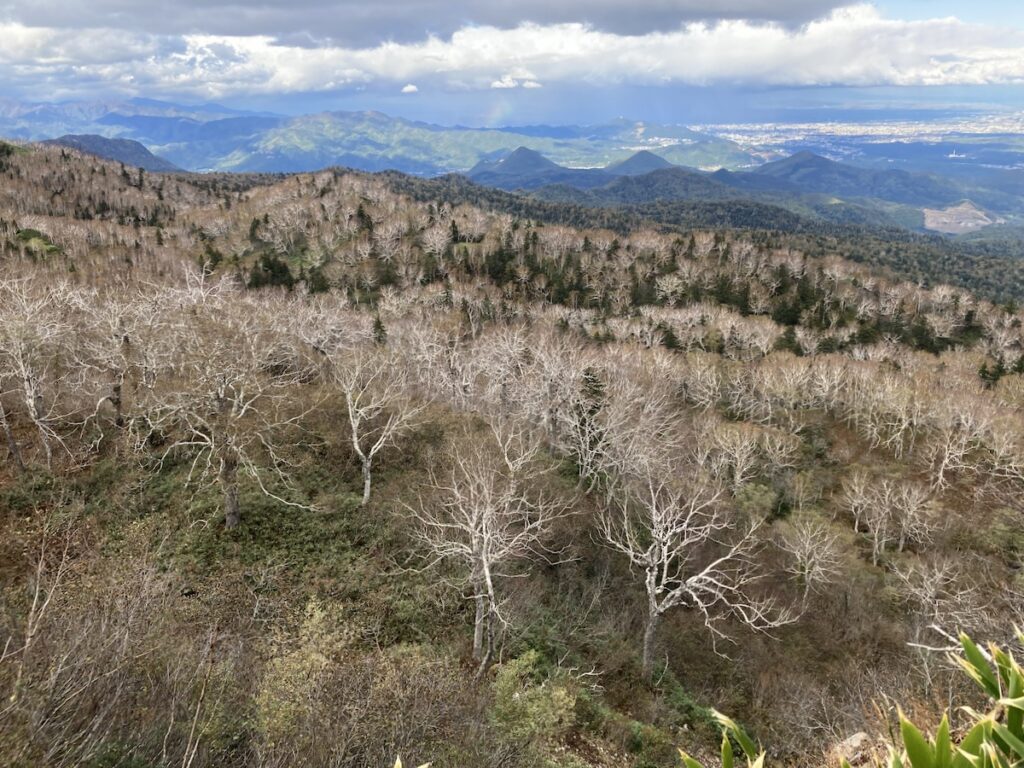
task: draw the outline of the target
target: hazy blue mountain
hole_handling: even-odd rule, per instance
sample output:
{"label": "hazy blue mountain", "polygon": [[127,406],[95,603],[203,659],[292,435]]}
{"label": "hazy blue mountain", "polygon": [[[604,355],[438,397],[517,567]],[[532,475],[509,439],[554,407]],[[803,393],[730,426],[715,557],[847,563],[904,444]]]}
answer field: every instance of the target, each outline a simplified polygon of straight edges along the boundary
{"label": "hazy blue mountain", "polygon": [[522,126],[506,126],[494,130],[526,136],[557,139],[574,139],[594,137],[595,133],[592,128],[572,125],[563,126],[557,125],[526,125]]}
{"label": "hazy blue mountain", "polygon": [[152,172],[173,172],[182,170],[165,159],[155,155],[139,142],[127,139],[112,139],[101,136],[85,134],[87,135],[67,135],[44,142],[50,144],[71,148],[87,154],[123,163],[128,166],[138,167]]}
{"label": "hazy blue mountain", "polygon": [[561,182],[552,187],[538,189],[537,196],[543,199],[578,202],[595,205],[631,205],[670,200],[693,200],[716,201],[745,197],[732,188],[715,180],[711,175],[687,168],[670,167],[639,175],[615,176],[606,173],[602,174],[608,182],[600,187],[587,189],[575,188],[568,182]]}
{"label": "hazy blue mountain", "polygon": [[[877,171],[900,170],[928,174],[959,181],[970,187],[979,187],[1020,195],[1024,180],[1024,143],[1017,133],[974,133],[949,130],[938,125],[933,127],[939,138],[933,136],[927,139],[905,134],[896,129],[889,135],[861,135],[856,131],[805,133],[780,141],[777,132],[773,141],[762,145],[755,140],[744,145],[766,154],[779,153],[788,156],[807,151],[847,164]],[[775,127],[759,128],[757,134],[771,137],[774,131],[787,135],[788,128],[783,124]]]}
{"label": "hazy blue mountain", "polygon": [[813,192],[845,198],[872,198],[905,205],[936,207],[947,207],[968,200],[982,207],[1005,213],[1020,213],[1022,207],[1021,188],[993,179],[960,179],[928,173],[912,172],[900,169],[873,169],[837,162],[809,152],[800,152],[789,157],[760,166],[752,173],[792,183],[805,192]]}
{"label": "hazy blue mountain", "polygon": [[521,146],[541,153],[556,163],[573,168],[596,168],[627,159],[641,150],[654,148],[669,163],[709,168],[750,166],[755,156],[729,140],[697,132],[682,126],[668,126],[621,119],[597,126],[532,126],[497,128],[450,127],[399,118],[376,112],[328,112],[290,117],[235,110],[212,104],[191,106],[146,99],[134,99],[122,101],[33,104],[0,101],[0,135],[34,141],[69,134],[91,134],[139,141],[161,156],[188,170],[259,171],[302,171],[340,164],[364,170],[392,169],[423,175],[468,171],[482,160],[499,158]]}
{"label": "hazy blue mountain", "polygon": [[755,174],[790,182],[805,192],[815,192],[843,197],[872,197],[900,203],[914,204],[947,205],[963,199],[963,190],[949,181],[928,175],[899,170],[873,170],[836,162],[810,152],[801,152],[786,158],[768,163],[756,169]]}
{"label": "hazy blue mountain", "polygon": [[127,115],[115,112],[105,115],[98,121],[101,125],[114,127],[139,136],[144,136],[155,144],[166,144],[225,141],[238,142],[252,139],[262,132],[280,125],[286,118],[262,116],[236,116],[203,121],[190,117],[138,115]]}
{"label": "hazy blue mountain", "polygon": [[982,213],[979,219],[999,223],[1004,215],[1014,219],[1024,216],[1024,202],[1020,195],[965,184],[960,181],[896,170],[875,170],[843,164],[807,152],[766,164],[752,171],[730,171],[723,168],[713,172],[671,166],[643,173],[645,164],[659,164],[657,156],[649,152],[604,170],[605,178],[624,165],[640,171],[634,175],[619,175],[600,185],[600,176],[577,177],[564,171],[560,176],[547,161],[523,168],[512,184],[483,171],[470,176],[477,182],[495,187],[528,191],[539,199],[594,207],[633,206],[685,202],[718,203],[755,203],[782,208],[805,217],[836,223],[875,227],[898,227],[921,231],[954,214],[978,208]]}
{"label": "hazy blue mountain", "polygon": [[[538,196],[550,199],[577,199],[595,204],[639,204],[665,200],[715,200],[749,198],[772,201],[800,198],[801,205],[820,196],[847,201],[873,201],[914,206],[943,206],[957,203],[968,197],[968,190],[955,181],[925,174],[915,174],[897,170],[878,171],[839,163],[811,153],[805,153],[766,164],[752,171],[730,171],[725,169],[709,172],[673,165],[647,150],[602,169],[574,169],[561,166],[537,152],[522,147],[497,160],[482,161],[466,174],[477,183],[505,189],[539,190]],[[571,189],[587,193],[577,195]]]}
{"label": "hazy blue mountain", "polygon": [[540,153],[525,147],[520,147],[498,160],[484,160],[474,166],[467,174],[470,179],[481,184],[507,190],[531,190],[550,185],[566,185],[579,189],[586,189],[605,185],[615,178],[603,170],[594,168],[582,169],[565,168],[546,158]]}
{"label": "hazy blue mountain", "polygon": [[[517,133],[515,128],[499,129],[452,128],[396,118],[376,112],[333,112],[292,118],[262,133],[258,139],[229,157],[223,157],[216,167],[226,170],[289,170],[286,166],[308,168],[342,162],[368,171],[386,168],[427,175],[454,171],[467,172],[482,160],[499,158],[521,146],[537,152],[566,168],[598,168],[629,157],[651,139],[645,138],[652,127],[641,123],[617,123],[579,131],[571,138]],[[751,162],[751,156],[733,143],[704,135],[698,142],[685,128],[658,126],[654,135],[664,157],[680,164],[737,167]]]}
{"label": "hazy blue mountain", "polygon": [[799,185],[787,179],[771,175],[765,175],[749,172],[736,172],[725,169],[720,169],[710,174],[712,178],[721,183],[734,189],[748,193],[785,193],[800,194],[803,190]]}
{"label": "hazy blue mountain", "polygon": [[642,150],[624,160],[610,164],[604,169],[608,173],[619,176],[631,176],[647,174],[654,171],[673,167],[673,164],[656,154],[647,150]]}
{"label": "hazy blue mountain", "polygon": [[[841,196],[817,191],[820,187],[809,183],[805,188],[796,180],[770,173],[717,171],[711,173],[683,167],[669,167],[635,175],[612,176],[606,170],[603,175],[610,180],[603,184],[596,184],[600,177],[590,177],[582,185],[570,174],[559,175],[549,166],[535,160],[531,167],[535,172],[531,178],[524,171],[516,176],[514,184],[504,183],[492,174],[480,173],[470,176],[480,183],[494,187],[527,191],[539,200],[595,207],[645,206],[685,203],[715,204],[726,208],[739,206],[747,217],[760,206],[768,206],[775,210],[781,208],[805,218],[838,224],[874,227],[897,227],[923,231],[926,222],[925,209],[933,198],[924,195],[912,205],[863,195],[863,188],[856,188],[857,194]],[[953,185],[950,194],[961,191]],[[545,180],[555,180],[547,184],[540,184]]]}
{"label": "hazy blue mountain", "polygon": [[539,152],[521,146],[506,155],[494,160],[483,160],[476,164],[469,172],[469,176],[486,172],[501,175],[520,175],[534,173],[545,173],[565,170],[561,166],[546,158]]}
{"label": "hazy blue mountain", "polygon": [[151,117],[171,120],[184,118],[202,122],[243,115],[257,115],[210,104],[188,106],[148,99],[135,98],[121,101],[74,101],[50,103],[31,103],[9,100],[0,100],[0,135],[36,140],[52,138],[67,134],[99,134],[114,138],[117,131],[103,130],[104,119],[111,115],[120,115],[128,117]]}

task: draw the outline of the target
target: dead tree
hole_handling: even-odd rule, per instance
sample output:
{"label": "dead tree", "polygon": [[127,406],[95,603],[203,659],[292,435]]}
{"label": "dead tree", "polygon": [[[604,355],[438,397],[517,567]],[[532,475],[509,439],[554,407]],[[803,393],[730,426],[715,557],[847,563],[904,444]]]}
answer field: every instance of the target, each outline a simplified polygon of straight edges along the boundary
{"label": "dead tree", "polygon": [[788,611],[777,611],[773,601],[749,595],[749,588],[760,576],[753,557],[759,523],[744,529],[727,512],[722,503],[723,491],[697,475],[677,484],[668,482],[670,475],[653,467],[629,483],[600,517],[599,528],[606,545],[628,557],[631,565],[641,571],[647,602],[642,654],[643,673],[649,677],[653,672],[656,631],[662,616],[675,607],[686,607],[700,612],[707,628],[720,637],[722,633],[717,625],[719,620],[730,615],[753,629],[766,631],[791,621]]}
{"label": "dead tree", "polygon": [[348,413],[351,444],[360,461],[363,482],[362,505],[366,505],[370,499],[373,461],[379,452],[412,427],[422,407],[412,404],[408,397],[409,384],[407,371],[394,355],[375,350],[361,349],[351,353],[336,356],[332,364],[332,375],[334,383],[344,396]]}
{"label": "dead tree", "polygon": [[[32,280],[22,279],[0,282],[0,303],[4,308],[4,318],[0,326],[0,393],[16,394],[21,401],[24,414],[37,430],[47,469],[52,469],[55,446],[68,448],[59,431],[60,423],[69,416],[72,408],[62,401],[62,393],[76,389],[72,380],[80,371],[68,364],[73,337],[72,327],[68,317],[68,288],[64,285],[48,286]],[[11,433],[6,412],[2,420],[9,450],[18,465],[23,465],[20,451]]]}
{"label": "dead tree", "polygon": [[249,475],[264,494],[291,506],[303,506],[273,493],[265,480],[269,471],[280,481],[286,482],[284,448],[295,439],[296,424],[310,407],[301,412],[294,407],[295,389],[310,379],[316,364],[308,358],[309,348],[287,331],[289,326],[281,314],[288,309],[265,297],[250,299],[235,293],[229,283],[212,287],[195,285],[167,304],[162,337],[169,350],[155,386],[145,390],[139,418],[132,420],[136,446],[140,449],[161,442],[160,462],[176,451],[191,453],[188,481],[215,482],[221,489],[226,526],[233,529],[240,523],[239,475]]}
{"label": "dead tree", "polygon": [[812,590],[819,589],[833,582],[839,573],[840,561],[839,549],[837,545],[838,536],[827,523],[807,516],[802,516],[786,524],[779,540],[779,547],[790,557],[790,564],[786,570],[801,586],[805,601]]}
{"label": "dead tree", "polygon": [[545,546],[553,522],[568,513],[564,505],[536,490],[537,483],[548,470],[538,460],[539,448],[520,427],[504,425],[488,427],[484,435],[468,433],[452,450],[452,464],[445,473],[432,472],[430,487],[436,497],[409,508],[416,526],[416,535],[431,557],[431,564],[448,560],[459,568],[458,585],[471,588],[476,610],[474,629],[473,657],[479,662],[479,674],[486,669],[492,658],[498,625],[506,622],[500,607],[498,582],[516,575],[515,565],[532,557],[548,558],[552,552]]}

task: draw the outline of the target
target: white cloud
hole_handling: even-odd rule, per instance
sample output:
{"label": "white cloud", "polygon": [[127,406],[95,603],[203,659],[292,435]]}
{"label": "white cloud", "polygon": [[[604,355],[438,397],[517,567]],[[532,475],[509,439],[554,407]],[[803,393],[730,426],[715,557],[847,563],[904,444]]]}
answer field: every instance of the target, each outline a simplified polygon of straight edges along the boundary
{"label": "white cloud", "polygon": [[511,77],[511,75],[506,74],[499,79],[491,82],[490,88],[495,89],[510,89],[517,88],[519,85],[518,81]]}
{"label": "white cloud", "polygon": [[607,33],[580,23],[461,28],[446,39],[430,37],[415,43],[388,42],[370,48],[282,45],[269,36],[186,35],[181,37],[130,35],[102,29],[69,31],[0,23],[0,59],[6,87],[26,90],[44,83],[66,91],[86,82],[144,94],[179,94],[218,98],[229,95],[329,91],[358,85],[416,83],[459,89],[536,88],[542,83],[635,84],[741,84],[779,86],[842,85],[932,85],[1024,82],[1024,32],[970,24],[951,18],[917,21],[887,19],[872,6],[857,4],[798,28],[744,21],[687,24],[675,30],[636,35]]}
{"label": "white cloud", "polygon": [[415,84],[409,83],[401,88],[401,93],[406,94],[414,94],[418,92],[419,88]]}
{"label": "white cloud", "polygon": [[541,88],[542,84],[536,81],[535,76],[528,70],[521,67],[516,67],[511,71],[506,73],[499,79],[491,82],[490,88],[495,89],[512,89],[517,88],[534,89]]}

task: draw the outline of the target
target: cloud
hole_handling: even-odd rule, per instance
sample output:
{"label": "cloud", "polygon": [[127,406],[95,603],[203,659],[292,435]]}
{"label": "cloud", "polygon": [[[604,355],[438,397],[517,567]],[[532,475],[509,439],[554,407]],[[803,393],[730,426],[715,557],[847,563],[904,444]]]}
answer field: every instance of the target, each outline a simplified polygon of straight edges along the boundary
{"label": "cloud", "polygon": [[245,3],[229,0],[0,0],[0,18],[30,26],[59,26],[63,28],[105,27],[134,33],[188,35],[268,36],[286,44],[310,47],[330,40],[339,45],[365,47],[388,41],[415,42],[431,34],[446,38],[467,25],[511,29],[528,22],[545,25],[579,22],[603,31],[626,35],[678,29],[684,22],[741,19],[798,24],[818,18],[843,4],[843,0],[585,0],[389,0],[370,4],[362,0],[261,0]]}
{"label": "cloud", "polygon": [[511,74],[505,74],[499,79],[491,82],[490,89],[512,89],[517,88],[534,89],[541,88],[542,84],[533,79],[531,75],[518,74],[514,76]]}
{"label": "cloud", "polygon": [[1024,32],[969,24],[950,18],[920,21],[888,20],[869,4],[844,8],[797,28],[746,21],[695,22],[671,31],[634,35],[615,34],[580,23],[463,27],[448,37],[430,36],[409,44],[392,41],[361,48],[332,45],[283,44],[269,35],[126,35],[110,29],[65,30],[14,23],[0,24],[0,61],[8,91],[64,93],[91,86],[140,95],[182,95],[203,98],[249,95],[339,91],[359,87],[401,88],[405,84],[466,91],[496,88],[538,88],[542,83],[564,85],[751,85],[755,86],[1000,84],[1024,82]]}
{"label": "cloud", "polygon": [[401,88],[401,93],[406,94],[414,94],[418,92],[419,88],[415,84],[409,83]]}

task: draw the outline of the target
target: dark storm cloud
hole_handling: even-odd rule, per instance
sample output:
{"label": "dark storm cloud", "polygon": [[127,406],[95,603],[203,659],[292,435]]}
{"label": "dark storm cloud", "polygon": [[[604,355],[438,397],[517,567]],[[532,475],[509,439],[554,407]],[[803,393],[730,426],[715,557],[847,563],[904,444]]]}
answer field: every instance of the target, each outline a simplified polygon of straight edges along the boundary
{"label": "dark storm cloud", "polygon": [[351,47],[370,46],[384,40],[415,41],[430,33],[443,37],[468,24],[510,27],[526,21],[541,23],[586,22],[601,30],[629,35],[675,29],[687,21],[733,19],[801,23],[821,16],[844,3],[833,0],[649,0],[531,0],[482,2],[423,0],[371,1],[363,0],[275,0],[271,2],[234,2],[219,0],[0,0],[0,18],[33,26],[60,27],[105,27],[157,34],[269,35],[293,45],[314,46],[328,40]]}

